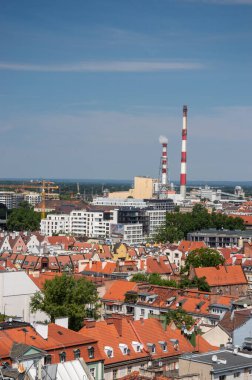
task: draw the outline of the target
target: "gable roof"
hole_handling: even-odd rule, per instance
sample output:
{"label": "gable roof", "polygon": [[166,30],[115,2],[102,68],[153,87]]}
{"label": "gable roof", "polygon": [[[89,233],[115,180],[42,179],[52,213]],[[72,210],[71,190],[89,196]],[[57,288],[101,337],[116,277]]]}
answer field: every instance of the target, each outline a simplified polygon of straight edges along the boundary
{"label": "gable roof", "polygon": [[245,275],[241,266],[239,265],[235,265],[233,266],[226,266],[210,267],[198,268],[194,268],[195,274],[198,277],[206,277],[206,280],[210,287],[211,286],[237,285],[247,284],[247,279]]}
{"label": "gable roof", "polygon": [[124,301],[126,292],[131,291],[138,288],[136,287],[138,287],[136,282],[132,282],[121,280],[115,280],[107,291],[103,297],[103,300],[109,300]]}

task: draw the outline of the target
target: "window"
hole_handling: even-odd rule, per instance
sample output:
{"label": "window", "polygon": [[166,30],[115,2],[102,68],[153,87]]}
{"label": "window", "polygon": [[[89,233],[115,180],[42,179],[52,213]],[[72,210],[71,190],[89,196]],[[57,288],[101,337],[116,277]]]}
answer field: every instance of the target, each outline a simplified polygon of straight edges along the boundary
{"label": "window", "polygon": [[51,363],[51,359],[52,359],[51,355],[46,355],[44,359],[44,364],[46,365],[50,365]]}
{"label": "window", "polygon": [[132,366],[128,366],[127,368],[127,372],[129,375],[132,371]]}
{"label": "window", "polygon": [[60,361],[62,363],[66,361],[66,353],[65,352],[61,352],[59,355]]}
{"label": "window", "polygon": [[76,359],[80,358],[80,350],[79,349],[75,349],[74,352],[74,359]]}
{"label": "window", "polygon": [[143,309],[141,309],[140,314],[142,316],[144,316],[145,312],[145,310]]}
{"label": "window", "polygon": [[150,309],[149,314],[153,315],[154,313],[152,309],[151,311]]}
{"label": "window", "polygon": [[113,380],[117,379],[117,372],[118,372],[116,368],[114,371],[113,369]]}
{"label": "window", "polygon": [[92,368],[89,369],[90,373],[93,377],[95,380],[96,374],[96,369],[92,367]]}
{"label": "window", "polygon": [[94,358],[94,347],[90,346],[88,348],[88,355],[90,359]]}
{"label": "window", "polygon": [[219,375],[219,380],[225,380],[226,378],[226,376],[225,375],[221,375],[220,377]]}
{"label": "window", "polygon": [[235,372],[234,374],[234,378],[236,378],[240,377],[240,372]]}

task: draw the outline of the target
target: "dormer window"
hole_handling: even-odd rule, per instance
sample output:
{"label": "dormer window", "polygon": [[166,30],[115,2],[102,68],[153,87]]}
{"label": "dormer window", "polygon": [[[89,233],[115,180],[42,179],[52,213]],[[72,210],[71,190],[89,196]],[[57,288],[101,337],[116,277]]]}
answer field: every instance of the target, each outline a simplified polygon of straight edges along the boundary
{"label": "dormer window", "polygon": [[140,342],[132,341],[132,345],[135,352],[141,352],[142,346]]}
{"label": "dormer window", "polygon": [[113,348],[109,346],[105,346],[105,348],[104,349],[106,354],[108,358],[112,358],[113,356]]}
{"label": "dormer window", "polygon": [[94,357],[94,347],[93,346],[89,346],[88,349],[88,353],[89,359],[93,359]]}
{"label": "dormer window", "polygon": [[159,341],[159,343],[161,347],[161,348],[165,353],[167,350],[167,342],[163,341]]}
{"label": "dormer window", "polygon": [[120,349],[123,354],[124,355],[130,354],[129,353],[129,351],[131,350],[129,350],[127,345],[125,344],[120,343],[119,346]]}
{"label": "dormer window", "polygon": [[147,343],[147,346],[150,353],[154,354],[156,351],[156,347],[154,343]]}

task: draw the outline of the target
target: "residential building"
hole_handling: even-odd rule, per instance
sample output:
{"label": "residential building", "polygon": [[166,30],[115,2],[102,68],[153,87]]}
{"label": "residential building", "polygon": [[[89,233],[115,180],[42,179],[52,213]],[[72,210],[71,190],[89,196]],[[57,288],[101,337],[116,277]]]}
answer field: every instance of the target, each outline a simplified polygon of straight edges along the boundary
{"label": "residential building", "polygon": [[0,270],[0,313],[3,315],[7,315],[20,318],[25,321],[30,323],[38,320],[43,321],[49,318],[45,313],[38,311],[36,313],[32,313],[30,307],[31,298],[34,294],[40,290],[29,277],[24,271],[7,271],[1,272]]}
{"label": "residential building", "polygon": [[188,233],[187,239],[191,241],[204,241],[207,246],[214,248],[230,246],[239,246],[239,240],[242,239],[245,241],[251,240],[251,230],[244,230],[246,231],[238,230],[225,230],[207,229]]}
{"label": "residential building", "polygon": [[0,203],[4,204],[8,209],[11,209],[16,208],[19,206],[20,202],[24,201],[24,195],[21,193],[17,193],[10,191],[0,191]]}
{"label": "residential building", "polygon": [[70,216],[66,214],[48,214],[46,218],[41,220],[40,228],[41,234],[46,235],[50,235],[48,236],[55,234],[64,233],[65,234],[70,233]]}
{"label": "residential building", "polygon": [[30,205],[34,206],[40,202],[42,201],[42,197],[41,193],[33,192],[27,192],[25,193],[24,194],[24,200],[30,204]]}
{"label": "residential building", "polygon": [[186,380],[192,379],[195,380],[221,380],[238,378],[241,380],[245,380],[249,379],[252,373],[252,361],[250,355],[244,355],[236,351],[222,350],[200,354],[195,354],[183,355],[179,360],[179,368],[177,376],[173,374],[173,378],[182,378]]}
{"label": "residential building", "polygon": [[210,287],[211,292],[218,294],[229,295],[237,297],[244,296],[247,294],[248,288],[248,281],[244,272],[240,265],[228,265],[230,266],[223,265],[225,266],[211,267],[191,268],[189,276],[191,279],[195,276],[199,278],[205,277],[206,281]]}
{"label": "residential building", "polygon": [[133,321],[127,318],[113,317],[97,322],[88,320],[80,331],[85,336],[94,337],[97,339],[99,348],[104,356],[104,374],[105,380],[115,380],[140,369],[155,368],[158,366],[162,371],[173,370],[176,368],[179,355],[185,352],[192,352],[193,348],[187,339],[174,326],[163,329],[159,320],[153,319],[137,321]]}

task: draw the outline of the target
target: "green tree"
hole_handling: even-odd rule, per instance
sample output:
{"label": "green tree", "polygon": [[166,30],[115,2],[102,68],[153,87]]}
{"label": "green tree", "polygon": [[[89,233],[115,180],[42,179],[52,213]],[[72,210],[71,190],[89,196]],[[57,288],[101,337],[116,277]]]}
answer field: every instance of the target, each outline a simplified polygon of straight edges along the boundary
{"label": "green tree", "polygon": [[181,276],[179,284],[180,289],[181,288],[197,288],[199,291],[210,292],[210,287],[206,280],[206,277],[203,277],[199,278],[195,276],[191,281],[188,277],[189,276]]}
{"label": "green tree", "polygon": [[96,288],[94,284],[84,278],[76,279],[72,276],[71,276],[65,274],[59,277],[56,277],[52,280],[46,280],[42,292],[38,292],[32,297],[31,304],[30,303],[32,312],[39,310],[48,314],[52,322],[54,322],[55,318],[63,316],[69,317],[69,327],[74,330],[78,331],[82,327],[83,319],[86,317],[91,317],[98,318],[98,296]]}
{"label": "green tree", "polygon": [[159,228],[156,233],[154,240],[160,242],[166,243],[168,241],[172,243],[180,240],[186,237],[188,233],[206,228],[226,229],[230,230],[239,229],[245,229],[244,223],[242,219],[238,217],[236,218],[230,217],[226,215],[215,212],[209,214],[207,210],[204,206],[200,204],[196,204],[193,208],[192,212],[184,214],[180,212],[167,213],[166,218],[164,225]]}
{"label": "green tree", "polygon": [[39,230],[40,226],[40,222],[41,218],[39,213],[34,212],[34,211],[31,205],[30,206],[28,202],[21,202],[18,208],[11,210],[10,214],[7,221],[7,229],[13,231],[34,231]]}
{"label": "green tree", "polygon": [[131,279],[132,282],[148,282],[148,275],[146,274],[141,273],[137,273],[133,275]]}
{"label": "green tree", "polygon": [[165,314],[166,318],[166,323],[168,324],[172,321],[174,322],[176,326],[180,329],[184,326],[188,329],[189,329],[194,325],[194,321],[193,317],[186,313],[187,312],[180,307],[178,309],[174,310],[167,310],[169,311]]}
{"label": "green tree", "polygon": [[188,272],[191,266],[195,268],[202,267],[216,267],[219,265],[223,265],[225,260],[224,258],[217,250],[209,248],[200,248],[194,250],[187,255],[184,268],[183,268],[182,272]]}

